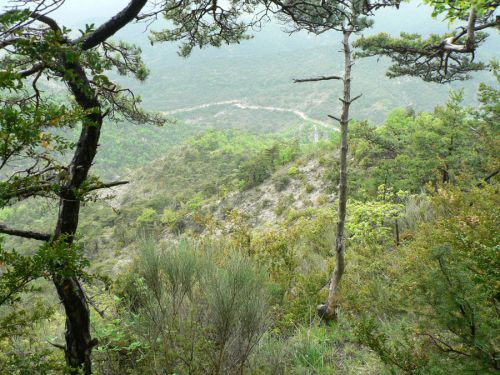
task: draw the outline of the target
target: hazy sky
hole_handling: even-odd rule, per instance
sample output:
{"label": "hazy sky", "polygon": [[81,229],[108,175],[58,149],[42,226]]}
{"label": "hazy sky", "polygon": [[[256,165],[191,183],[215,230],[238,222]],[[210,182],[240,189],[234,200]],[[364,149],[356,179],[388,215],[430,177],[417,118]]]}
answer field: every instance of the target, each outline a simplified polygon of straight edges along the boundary
{"label": "hazy sky", "polygon": [[[447,23],[435,20],[431,20],[429,7],[423,5],[419,7],[418,2],[414,1],[410,3],[402,3],[400,10],[391,9],[379,11],[376,17],[376,21],[375,30],[385,30],[391,32],[398,31],[403,28],[409,31],[420,31],[424,33],[431,31],[441,31],[447,27]],[[62,6],[51,15],[62,23],[76,26],[80,26],[85,23],[106,19],[121,10],[130,0],[67,0]],[[10,3],[10,0],[0,0],[0,8],[2,8]]]}
{"label": "hazy sky", "polygon": [[[65,23],[72,23],[77,20],[98,19],[108,17],[114,14],[125,6],[130,0],[67,0],[52,16]],[[418,17],[411,17],[415,15],[415,0],[412,4],[405,3],[401,5],[401,10],[397,13],[401,14],[400,20],[404,20],[404,25],[410,27],[417,22],[418,24]],[[0,7],[3,7],[11,2],[10,0],[0,0]],[[384,11],[382,13],[391,17],[393,13],[398,11]],[[426,7],[422,7],[422,9],[429,9]]]}
{"label": "hazy sky", "polygon": [[[341,37],[339,33],[333,32],[317,36],[303,32],[290,36],[282,31],[284,26],[275,22],[264,26],[262,31],[255,33],[255,38],[237,45],[225,46],[220,49],[208,48],[202,51],[195,50],[192,57],[204,57],[224,54],[241,55],[266,54],[270,52],[276,52],[307,49],[335,44]],[[401,31],[416,32],[426,35],[430,33],[441,33],[448,30],[448,22],[431,18],[431,9],[425,5],[419,5],[420,1],[412,1],[408,3],[402,3],[400,9],[384,9],[378,12],[375,17],[375,26],[371,29],[364,31],[365,35],[382,31],[398,35]],[[68,0],[51,15],[61,23],[75,30],[83,29],[85,24],[92,23],[98,25],[125,7],[129,0]],[[129,25],[116,36],[140,45],[142,45],[146,62],[151,49],[148,40],[148,32],[145,32],[145,25]],[[164,58],[177,60],[176,47],[170,44],[165,44],[161,47],[165,50]],[[499,42],[498,32],[492,29],[491,34],[497,34],[487,42],[490,48],[482,48],[481,52],[495,50],[491,47]],[[150,29],[157,30],[161,28],[161,22],[155,22]],[[0,0],[0,9],[8,4],[11,0]]]}

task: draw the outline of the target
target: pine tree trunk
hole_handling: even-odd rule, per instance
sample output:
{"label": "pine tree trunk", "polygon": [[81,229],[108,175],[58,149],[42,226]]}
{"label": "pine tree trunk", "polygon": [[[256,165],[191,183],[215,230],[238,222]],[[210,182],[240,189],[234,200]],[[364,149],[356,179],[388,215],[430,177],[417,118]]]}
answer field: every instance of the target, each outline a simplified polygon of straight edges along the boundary
{"label": "pine tree trunk", "polygon": [[343,29],[344,74],[343,77],[343,96],[341,100],[342,104],[342,113],[340,119],[341,145],[340,156],[340,177],[338,201],[338,215],[336,229],[335,251],[336,257],[336,264],[331,276],[330,284],[326,303],[318,306],[318,314],[325,320],[332,320],[336,319],[337,309],[339,300],[340,284],[345,268],[345,261],[344,257],[345,251],[345,225],[347,194],[347,165],[348,143],[348,134],[349,112],[351,101],[351,80],[352,54],[349,40],[353,28]]}
{"label": "pine tree trunk", "polygon": [[[76,101],[82,109],[89,111],[83,121],[81,133],[71,162],[68,169],[69,175],[68,181],[62,186],[61,191],[57,226],[54,234],[53,241],[61,240],[68,245],[68,251],[74,251],[71,246],[77,230],[81,203],[76,191],[81,188],[87,177],[97,151],[102,123],[101,107],[82,67],[73,63],[66,63],[65,69],[74,73],[76,78],[66,81]],[[90,327],[90,313],[88,303],[84,292],[76,275],[58,275],[57,270],[52,279],[66,313],[65,346],[65,356],[67,365],[72,368],[72,374],[91,374],[91,354],[92,348],[97,342],[91,338]]]}

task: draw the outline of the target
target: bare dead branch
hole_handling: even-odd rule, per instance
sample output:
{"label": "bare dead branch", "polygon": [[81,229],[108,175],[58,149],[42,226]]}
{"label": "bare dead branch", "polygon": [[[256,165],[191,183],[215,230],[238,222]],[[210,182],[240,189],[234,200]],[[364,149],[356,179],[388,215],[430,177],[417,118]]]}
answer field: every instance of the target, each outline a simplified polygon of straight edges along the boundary
{"label": "bare dead branch", "polygon": [[331,118],[340,123],[342,122],[341,119],[332,115],[326,115],[330,118]]}
{"label": "bare dead branch", "polygon": [[48,340],[46,340],[46,342],[55,347],[62,350],[66,350],[66,347],[63,345],[62,344],[54,343]]}
{"label": "bare dead branch", "polygon": [[88,190],[88,191],[92,191],[102,189],[109,188],[121,185],[127,184],[130,182],[128,181],[115,181],[117,182],[104,183],[90,187]]}
{"label": "bare dead branch", "polygon": [[293,79],[293,83],[313,82],[319,81],[334,80],[342,80],[342,77],[338,76],[321,76],[319,77],[308,78],[302,79]]}
{"label": "bare dead branch", "polygon": [[357,96],[352,99],[351,99],[347,101],[343,98],[339,98],[340,101],[344,104],[350,104],[354,102],[354,101],[358,99],[363,95],[361,94]]}
{"label": "bare dead branch", "polygon": [[351,102],[349,103],[352,103],[356,100],[362,97],[362,94],[360,94],[349,101]]}

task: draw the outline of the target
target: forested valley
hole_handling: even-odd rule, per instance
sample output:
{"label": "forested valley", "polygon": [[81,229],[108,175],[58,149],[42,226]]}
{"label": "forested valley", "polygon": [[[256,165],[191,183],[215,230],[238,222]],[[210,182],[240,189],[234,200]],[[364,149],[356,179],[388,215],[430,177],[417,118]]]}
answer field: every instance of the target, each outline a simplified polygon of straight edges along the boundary
{"label": "forested valley", "polygon": [[499,189],[500,97],[500,3],[495,0],[108,0],[0,0],[0,374],[168,375],[195,374],[319,374],[496,374],[500,372],[500,205]]}

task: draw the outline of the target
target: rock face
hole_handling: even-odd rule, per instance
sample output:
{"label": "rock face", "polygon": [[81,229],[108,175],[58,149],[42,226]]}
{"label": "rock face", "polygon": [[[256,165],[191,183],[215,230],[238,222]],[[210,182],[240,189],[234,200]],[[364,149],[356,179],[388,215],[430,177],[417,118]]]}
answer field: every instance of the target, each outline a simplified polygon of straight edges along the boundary
{"label": "rock face", "polygon": [[286,166],[279,170],[270,178],[257,187],[244,191],[231,193],[225,198],[211,204],[216,219],[223,220],[229,211],[235,210],[249,218],[251,226],[271,226],[280,219],[283,213],[289,209],[302,210],[309,207],[318,208],[333,202],[335,195],[331,188],[333,182],[325,181],[326,168],[315,159],[311,159],[298,166]]}

